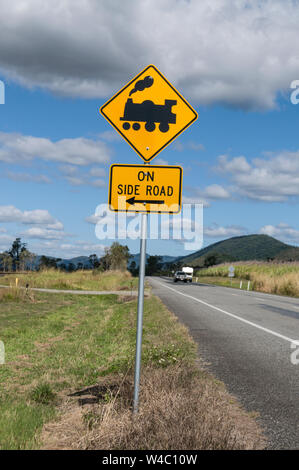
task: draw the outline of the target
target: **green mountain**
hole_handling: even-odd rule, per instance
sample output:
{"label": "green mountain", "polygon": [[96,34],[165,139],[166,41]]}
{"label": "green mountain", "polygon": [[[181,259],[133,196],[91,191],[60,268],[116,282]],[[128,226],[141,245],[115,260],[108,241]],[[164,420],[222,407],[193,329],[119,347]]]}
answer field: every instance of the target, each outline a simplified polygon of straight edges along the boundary
{"label": "green mountain", "polygon": [[233,237],[229,239],[212,244],[188,256],[178,258],[176,262],[187,264],[193,266],[200,266],[204,265],[206,258],[214,256],[216,259],[216,263],[235,261],[262,260],[278,259],[287,261],[295,259],[299,259],[299,248],[288,245],[267,235],[250,235],[246,236]]}

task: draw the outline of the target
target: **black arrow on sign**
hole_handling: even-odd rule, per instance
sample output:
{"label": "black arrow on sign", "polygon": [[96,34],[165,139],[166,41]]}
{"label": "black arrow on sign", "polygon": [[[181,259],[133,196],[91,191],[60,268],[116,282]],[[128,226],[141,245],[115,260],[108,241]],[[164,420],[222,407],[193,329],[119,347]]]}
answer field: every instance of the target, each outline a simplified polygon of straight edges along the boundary
{"label": "black arrow on sign", "polygon": [[134,195],[133,197],[129,199],[128,198],[126,202],[131,205],[133,205],[137,203],[154,204],[164,204],[164,201],[162,200],[136,200]]}

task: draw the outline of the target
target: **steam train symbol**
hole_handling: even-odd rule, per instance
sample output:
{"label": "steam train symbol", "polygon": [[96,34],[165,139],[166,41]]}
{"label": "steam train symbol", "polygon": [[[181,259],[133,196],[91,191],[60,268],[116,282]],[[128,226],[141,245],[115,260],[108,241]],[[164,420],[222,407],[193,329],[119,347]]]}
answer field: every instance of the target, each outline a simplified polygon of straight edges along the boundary
{"label": "steam train symbol", "polygon": [[124,116],[119,119],[126,122],[123,123],[123,130],[129,130],[131,126],[130,122],[133,122],[132,127],[137,132],[140,128],[140,122],[146,122],[145,127],[146,131],[150,132],[154,131],[156,127],[156,123],[159,123],[159,130],[164,133],[169,131],[169,124],[176,124],[176,114],[172,113],[171,107],[177,104],[177,100],[169,100],[165,99],[165,105],[158,105],[149,100],[147,100],[141,103],[134,103],[132,99],[129,97],[125,105]]}

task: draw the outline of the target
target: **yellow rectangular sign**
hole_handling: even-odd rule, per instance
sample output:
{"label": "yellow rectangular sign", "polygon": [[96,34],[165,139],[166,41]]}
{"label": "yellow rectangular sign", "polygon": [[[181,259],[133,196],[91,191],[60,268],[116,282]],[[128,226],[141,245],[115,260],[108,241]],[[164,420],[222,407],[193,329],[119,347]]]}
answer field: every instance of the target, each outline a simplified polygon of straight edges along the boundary
{"label": "yellow rectangular sign", "polygon": [[178,166],[131,165],[123,164],[115,164],[110,167],[109,196],[109,207],[111,211],[130,212],[167,213],[178,213],[181,209],[182,181],[183,169]]}

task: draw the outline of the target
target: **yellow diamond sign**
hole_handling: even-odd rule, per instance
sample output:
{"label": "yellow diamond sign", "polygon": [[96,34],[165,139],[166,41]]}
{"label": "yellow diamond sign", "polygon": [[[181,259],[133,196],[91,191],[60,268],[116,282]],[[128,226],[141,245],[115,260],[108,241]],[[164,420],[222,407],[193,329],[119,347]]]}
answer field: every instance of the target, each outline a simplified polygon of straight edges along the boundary
{"label": "yellow diamond sign", "polygon": [[100,112],[131,146],[145,162],[149,162],[162,150],[196,120],[198,116],[196,112],[191,106],[154,65],[149,65],[106,103],[100,108]]}

